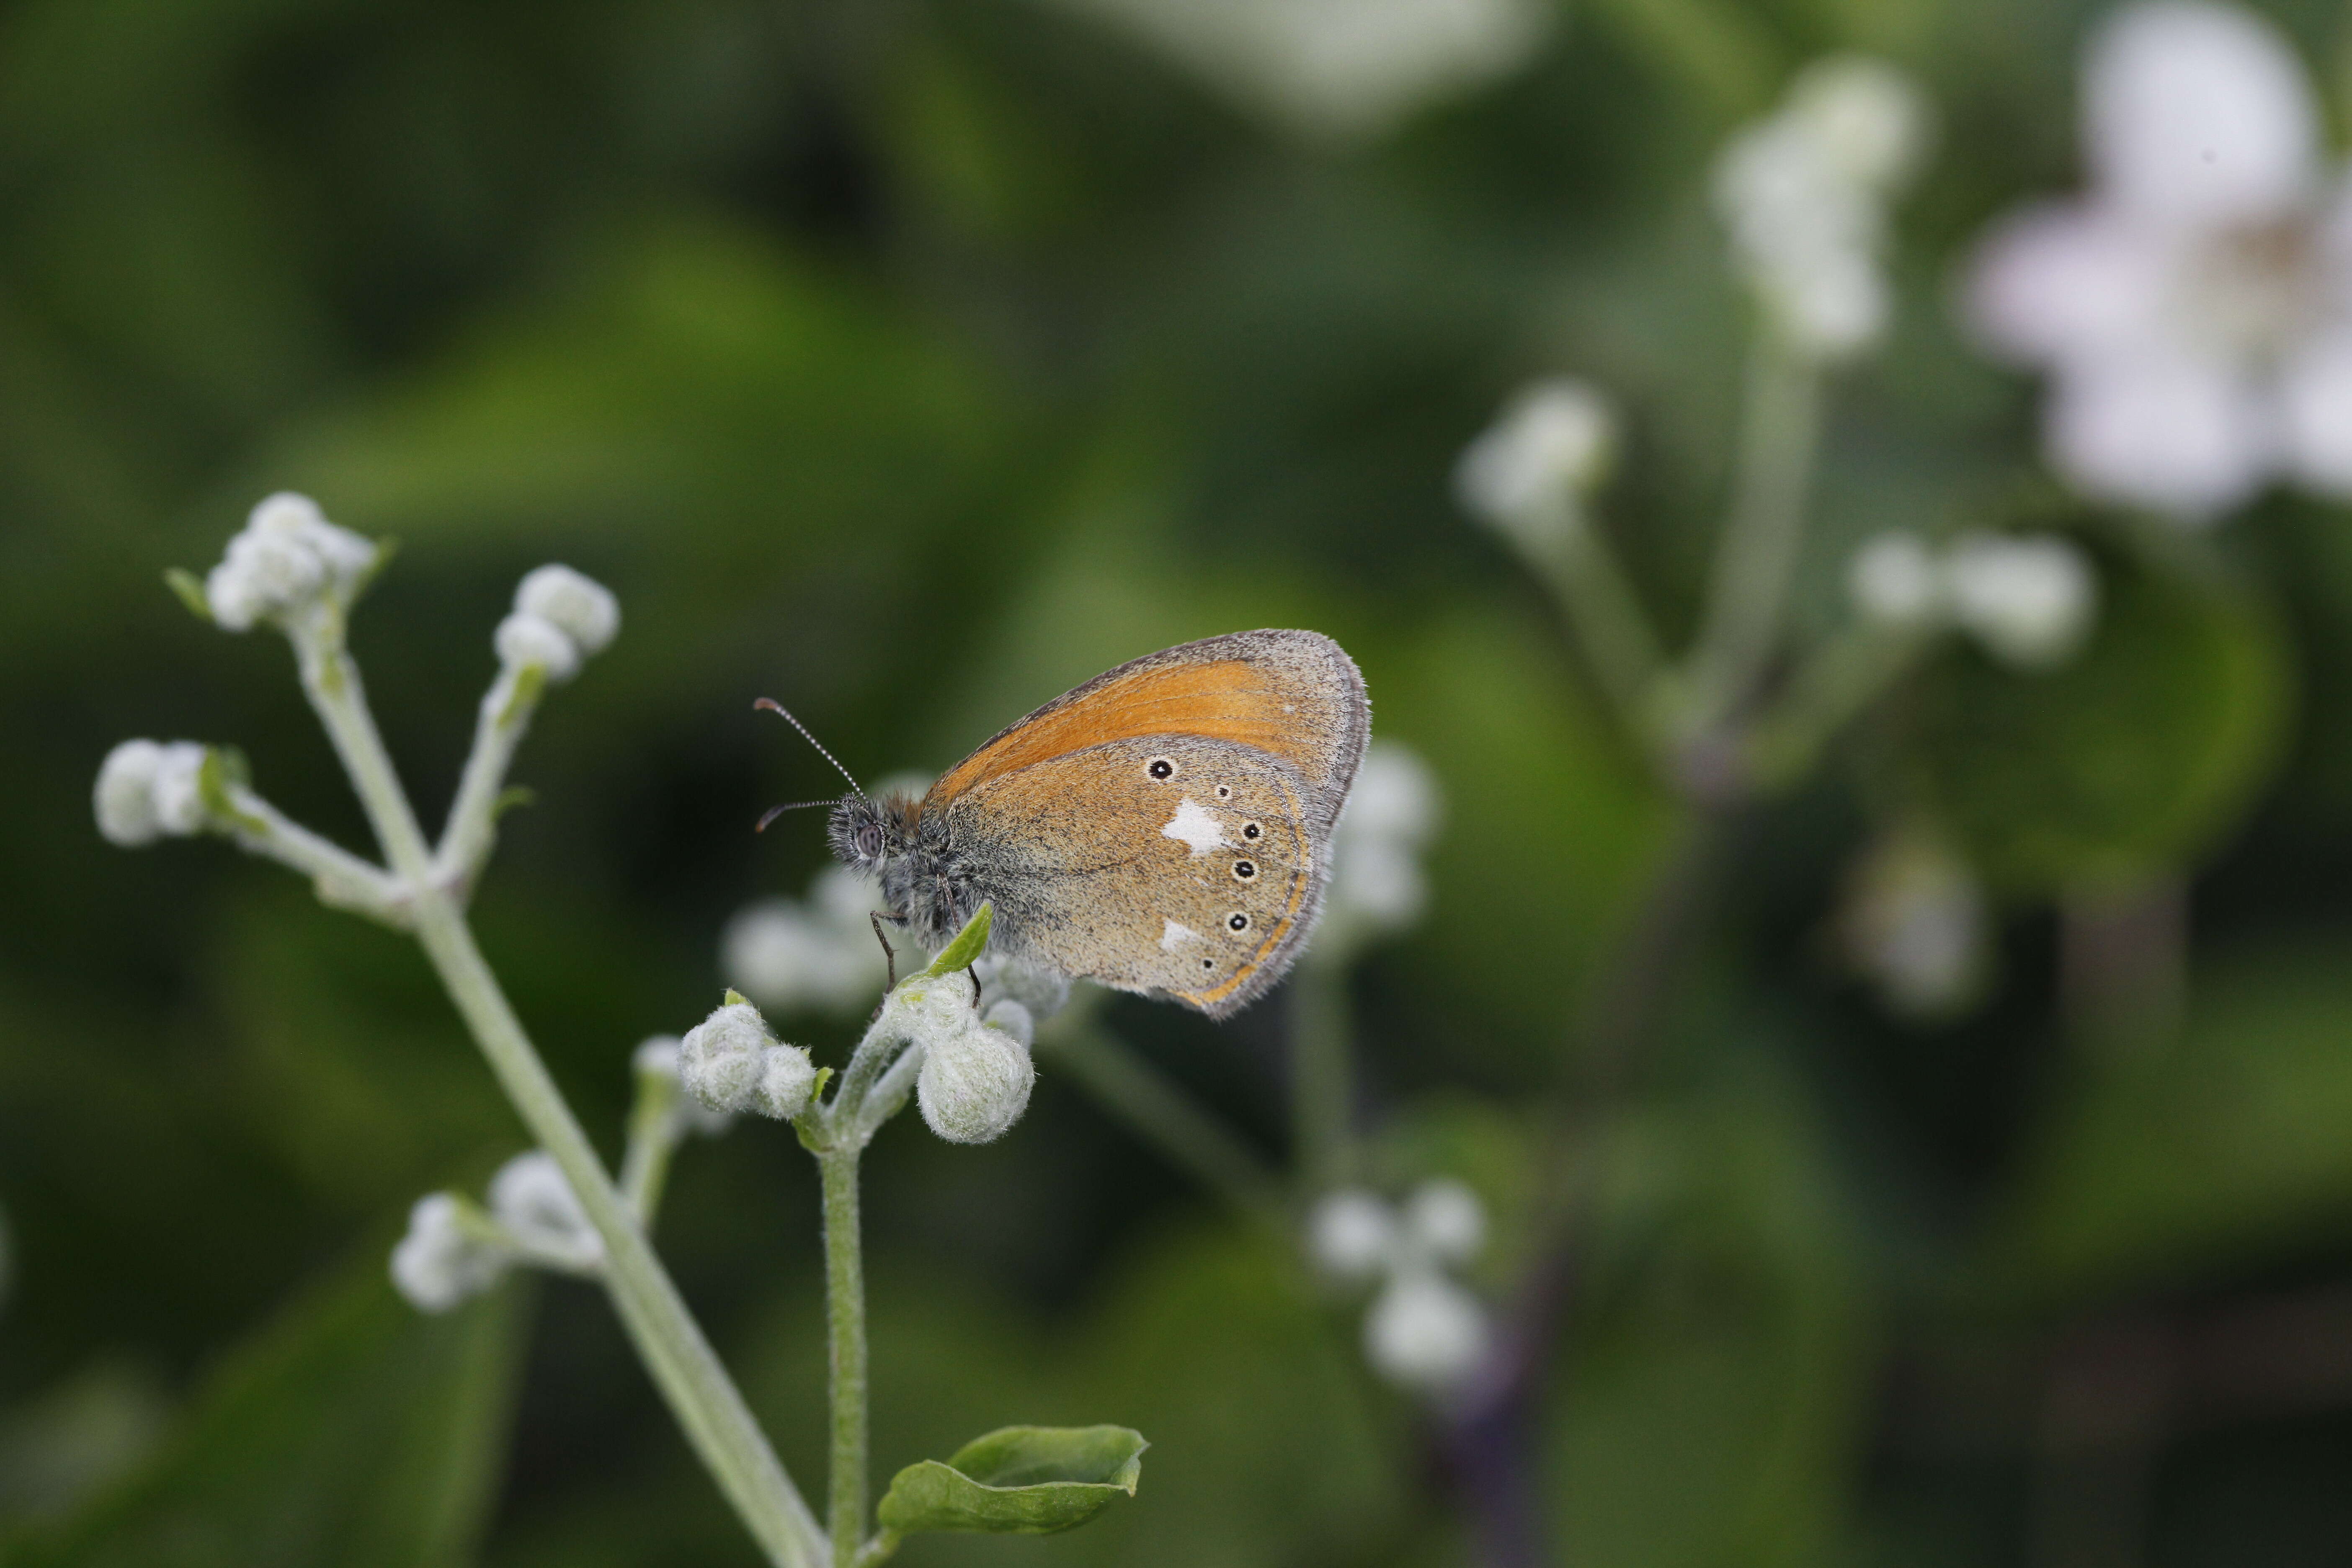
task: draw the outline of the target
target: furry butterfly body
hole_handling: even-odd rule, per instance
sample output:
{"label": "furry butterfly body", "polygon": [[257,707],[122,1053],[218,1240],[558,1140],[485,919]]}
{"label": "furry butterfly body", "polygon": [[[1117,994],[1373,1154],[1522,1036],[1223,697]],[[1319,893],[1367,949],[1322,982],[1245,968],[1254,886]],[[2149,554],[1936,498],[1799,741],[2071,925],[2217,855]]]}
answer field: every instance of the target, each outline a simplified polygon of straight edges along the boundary
{"label": "furry butterfly body", "polygon": [[1313,929],[1328,874],[1328,842],[1369,737],[1369,710],[1360,672],[1335,641],[1310,631],[1262,629],[1179,646],[1123,664],[1046,704],[987,742],[919,798],[850,795],[835,806],[828,835],[837,857],[879,879],[890,917],[936,949],[985,901],[994,905],[991,947],[1015,961],[1132,991],[1165,995],[1220,1017],[1253,1001],[1285,973]]}

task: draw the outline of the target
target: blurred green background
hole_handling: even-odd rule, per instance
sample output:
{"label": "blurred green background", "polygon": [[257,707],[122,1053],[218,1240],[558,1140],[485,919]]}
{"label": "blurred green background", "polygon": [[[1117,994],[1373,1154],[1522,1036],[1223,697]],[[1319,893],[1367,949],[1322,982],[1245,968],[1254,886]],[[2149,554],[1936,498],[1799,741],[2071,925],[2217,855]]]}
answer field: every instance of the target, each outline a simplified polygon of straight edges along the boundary
{"label": "blurred green background", "polygon": [[[1939,152],[1900,215],[1895,335],[1836,390],[1801,613],[1830,619],[1846,551],[1876,528],[2005,521],[2038,486],[2031,386],[1972,358],[1952,321],[1952,273],[1971,237],[2023,195],[2074,185],[2074,60],[2091,6],[2049,0],[1577,0],[1486,79],[1340,125],[1167,46],[1131,5],[1029,0],[16,0],[0,10],[0,1183],[11,1241],[0,1337],[0,1552],[29,1564],[746,1564],[755,1559],[589,1287],[523,1282],[446,1319],[418,1318],[390,1291],[383,1258],[419,1192],[479,1183],[523,1138],[413,945],[317,907],[299,882],[210,843],[122,855],[90,827],[89,781],[123,736],[234,742],[289,814],[357,847],[366,832],[273,637],[223,638],[172,601],[161,569],[206,566],[262,493],[293,488],[403,550],[354,624],[378,714],[428,820],[446,804],[515,578],[560,559],[618,592],[622,637],[546,709],[516,771],[531,788],[477,903],[481,940],[583,1118],[616,1153],[631,1047],[714,1004],[719,928],[751,898],[801,889],[824,856],[811,817],[748,834],[763,805],[834,788],[819,760],[748,705],[784,699],[863,776],[942,766],[1027,708],[1112,663],[1181,639],[1259,625],[1328,630],[1364,668],[1380,733],[1426,757],[1448,797],[1427,920],[1354,973],[1368,1123],[1507,1194],[1578,1073],[1573,1023],[1675,837],[1678,812],[1613,731],[1541,593],[1450,498],[1454,458],[1526,376],[1569,370],[1610,390],[1628,432],[1605,510],[1639,583],[1678,638],[1695,612],[1728,467],[1748,321],[1706,202],[1713,152],[1810,58],[1864,48],[1915,72],[1938,106]],[[2344,1563],[2352,1542],[2352,519],[2285,497],[2173,553],[2103,542],[2110,610],[2084,664],[2038,685],[1951,649],[1803,790],[1743,815],[1639,1087],[1604,1110],[1607,1181],[1532,1430],[1530,1462],[1560,1563]],[[1442,1564],[1474,1558],[1462,1488],[1417,1408],[1362,1370],[1348,1309],[1304,1298],[1244,1228],[1046,1064],[1027,1120],[982,1150],[894,1125],[868,1165],[879,1474],[1007,1421],[1130,1423],[1154,1440],[1137,1501],[1051,1542],[919,1541],[908,1563]],[[751,1125],[681,1154],[662,1247],[804,1488],[821,1478],[824,1358],[813,1173],[780,1129]],[[1957,1020],[1893,1020],[1826,954],[1844,868],[1894,793],[1939,803],[2004,898],[1993,991]],[[2105,1050],[2066,1026],[2056,974],[2068,869],[2117,846],[2191,879],[2188,1021],[2160,1047]],[[1109,1026],[1276,1158],[1285,1132],[1281,1000],[1224,1026],[1122,999]],[[2323,0],[2270,6],[2346,114],[2352,15]],[[782,1020],[836,1060],[851,1025]]]}

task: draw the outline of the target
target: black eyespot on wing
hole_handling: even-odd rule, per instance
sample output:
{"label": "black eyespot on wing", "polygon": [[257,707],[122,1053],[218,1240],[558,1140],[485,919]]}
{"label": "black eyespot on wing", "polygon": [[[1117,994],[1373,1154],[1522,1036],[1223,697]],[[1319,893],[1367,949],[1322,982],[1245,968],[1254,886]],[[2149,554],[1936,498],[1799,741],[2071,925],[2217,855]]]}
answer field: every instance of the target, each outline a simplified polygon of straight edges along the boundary
{"label": "black eyespot on wing", "polygon": [[1246,931],[1251,924],[1250,917],[1246,912],[1236,911],[1228,916],[1227,924],[1230,930],[1236,932]]}
{"label": "black eyespot on wing", "polygon": [[1244,824],[1241,832],[1245,839],[1255,840],[1262,837],[1263,829],[1259,823],[1254,821]]}
{"label": "black eyespot on wing", "polygon": [[1232,790],[1230,785],[1220,784],[1215,788],[1215,794],[1219,799],[1231,799]]}
{"label": "black eyespot on wing", "polygon": [[1236,879],[1246,881],[1256,878],[1258,869],[1254,861],[1245,858],[1234,861],[1232,873]]}
{"label": "black eyespot on wing", "polygon": [[1215,967],[1215,961],[1212,959],[1202,959],[1202,963],[1204,971],[1213,971]]}
{"label": "black eyespot on wing", "polygon": [[1176,771],[1176,764],[1168,757],[1154,757],[1147,764],[1147,773],[1151,779],[1163,781],[1172,777]]}

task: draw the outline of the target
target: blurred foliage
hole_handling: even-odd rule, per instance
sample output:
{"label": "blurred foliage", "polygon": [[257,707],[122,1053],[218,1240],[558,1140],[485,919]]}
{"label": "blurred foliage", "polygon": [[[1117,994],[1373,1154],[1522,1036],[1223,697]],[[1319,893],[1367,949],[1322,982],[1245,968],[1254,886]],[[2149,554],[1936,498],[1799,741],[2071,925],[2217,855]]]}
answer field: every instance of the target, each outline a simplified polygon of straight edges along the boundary
{"label": "blurred foliage", "polygon": [[[1629,446],[1603,510],[1638,581],[1678,637],[1696,612],[1728,463],[1745,322],[1706,203],[1711,151],[1805,58],[1867,47],[1916,73],[1942,111],[1941,152],[1901,220],[1902,317],[1888,350],[1838,388],[1798,615],[1831,626],[1852,543],[1884,526],[2000,526],[2034,470],[2029,389],[1970,358],[1949,316],[1950,269],[1990,216],[2074,178],[2071,68],[2086,0],[1577,0],[1523,66],[1357,145],[1304,145],[1077,5],[946,0],[16,0],[0,10],[0,1194],[15,1244],[0,1331],[0,1554],[28,1564],[748,1563],[753,1558],[591,1290],[559,1283],[423,1321],[383,1280],[383,1243],[419,1191],[479,1181],[522,1137],[417,954],[215,845],[123,856],[89,830],[89,782],[121,736],[235,741],[289,813],[353,845],[365,832],[271,638],[225,640],[178,607],[159,572],[207,565],[252,500],[287,487],[406,547],[355,624],[379,716],[428,816],[446,802],[503,603],[521,570],[561,558],[618,590],[622,638],[540,721],[478,914],[483,942],[590,1127],[615,1151],[632,1046],[708,1010],[719,925],[754,894],[803,888],[824,851],[806,817],[751,839],[761,807],[832,787],[816,758],[750,714],[755,694],[786,699],[861,775],[944,765],[1016,713],[1113,662],[1182,638],[1263,624],[1329,630],[1366,668],[1379,727],[1430,760],[1450,800],[1428,921],[1356,975],[1367,1106],[1385,1180],[1450,1170],[1486,1193],[1504,1257],[1564,1134],[1547,1109],[1580,1016],[1686,823],[1609,727],[1547,604],[1447,498],[1454,455],[1523,376],[1573,370],[1622,401]],[[2341,1279],[2351,1267],[2352,531],[2338,510],[2276,500],[2190,550],[2090,517],[2108,609],[2081,664],[2026,678],[1952,647],[1806,793],[1743,816],[1653,1071],[1596,1126],[1574,1304],[1531,1427],[1562,1562],[2007,1563],[2033,1551],[2037,1373],[2070,1325],[2123,1303],[2153,1314]],[[868,1165],[880,1473],[1010,1422],[1129,1421],[1153,1441],[1140,1492],[1067,1537],[917,1540],[905,1562],[1423,1565],[1471,1550],[1434,1425],[1361,1369],[1354,1321],[1048,1070],[1028,1120],[1001,1145],[950,1150],[901,1127]],[[681,1156],[661,1246],[800,1479],[823,1473],[814,1184],[787,1139],[751,1127]],[[2010,894],[2002,994],[1974,1016],[1919,1030],[1884,1019],[1817,954],[1842,863],[1875,816],[1931,801]],[[2341,1558],[2342,1387],[2170,1436],[2164,1488],[2194,1515],[2150,1560],[2179,1564]],[[2065,1037],[2049,905],[2092,882],[2194,876],[2200,958],[2179,1039],[2105,1056]],[[1108,1025],[1255,1140],[1278,1137],[1282,1005],[1226,1027],[1121,1000]],[[2268,7],[2323,66],[2352,58],[2336,0]],[[1990,1365],[1954,1394],[1918,1368]],[[791,1020],[823,1054],[847,1034]]]}

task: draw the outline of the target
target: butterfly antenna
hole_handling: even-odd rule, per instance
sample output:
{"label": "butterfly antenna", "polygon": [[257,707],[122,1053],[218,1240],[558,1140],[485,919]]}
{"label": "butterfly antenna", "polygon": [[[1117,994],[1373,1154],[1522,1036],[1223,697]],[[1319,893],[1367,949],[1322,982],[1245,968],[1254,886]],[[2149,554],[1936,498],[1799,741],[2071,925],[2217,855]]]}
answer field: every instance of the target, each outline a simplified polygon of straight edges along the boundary
{"label": "butterfly antenna", "polygon": [[755,826],[755,833],[764,832],[765,828],[778,816],[789,811],[814,807],[835,805],[838,802],[829,799],[782,804],[774,806],[764,812]]}
{"label": "butterfly antenna", "polygon": [[[754,709],[772,711],[785,719],[815,750],[848,781],[853,791],[863,800],[869,799],[855,777],[814,735],[796,717],[772,699],[762,697],[755,700]],[[793,809],[787,805],[777,809]]]}

